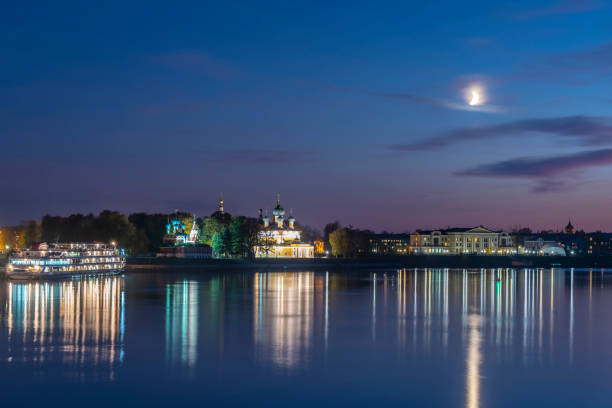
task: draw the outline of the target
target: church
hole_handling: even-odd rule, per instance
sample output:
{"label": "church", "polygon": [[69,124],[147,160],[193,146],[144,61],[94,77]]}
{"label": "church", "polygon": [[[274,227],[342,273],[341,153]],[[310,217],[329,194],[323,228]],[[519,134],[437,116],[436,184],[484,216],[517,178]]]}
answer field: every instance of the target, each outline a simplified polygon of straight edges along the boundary
{"label": "church", "polygon": [[259,220],[261,228],[259,235],[259,243],[254,249],[255,257],[260,258],[314,258],[314,246],[301,241],[301,230],[295,226],[295,218],[291,214],[285,221],[285,210],[280,204],[280,198],[277,198],[276,206],[272,212],[273,216],[272,221],[268,215],[263,216],[263,211],[259,209]]}

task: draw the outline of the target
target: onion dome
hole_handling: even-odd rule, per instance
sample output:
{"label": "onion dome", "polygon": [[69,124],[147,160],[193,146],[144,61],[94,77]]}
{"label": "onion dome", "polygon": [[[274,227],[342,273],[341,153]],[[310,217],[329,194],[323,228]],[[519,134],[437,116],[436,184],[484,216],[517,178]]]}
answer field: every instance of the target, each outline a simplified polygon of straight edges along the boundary
{"label": "onion dome", "polygon": [[295,222],[295,219],[292,214],[288,219],[288,222]]}
{"label": "onion dome", "polygon": [[279,201],[277,201],[277,204],[273,211],[273,215],[276,217],[281,217],[285,215],[285,211],[283,207],[281,206]]}

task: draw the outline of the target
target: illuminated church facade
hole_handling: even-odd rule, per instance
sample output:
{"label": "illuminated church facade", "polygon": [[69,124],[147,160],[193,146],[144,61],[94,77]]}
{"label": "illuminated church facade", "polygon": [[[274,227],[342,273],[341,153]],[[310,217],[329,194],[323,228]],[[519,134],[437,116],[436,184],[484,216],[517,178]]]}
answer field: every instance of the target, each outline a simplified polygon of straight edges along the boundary
{"label": "illuminated church facade", "polygon": [[261,230],[259,233],[259,243],[254,247],[255,257],[260,258],[314,258],[314,246],[301,241],[301,230],[295,226],[295,219],[292,214],[285,220],[285,210],[280,204],[280,199],[277,198],[276,206],[272,212],[273,218],[264,215],[262,210],[259,211],[259,219],[261,226]]}

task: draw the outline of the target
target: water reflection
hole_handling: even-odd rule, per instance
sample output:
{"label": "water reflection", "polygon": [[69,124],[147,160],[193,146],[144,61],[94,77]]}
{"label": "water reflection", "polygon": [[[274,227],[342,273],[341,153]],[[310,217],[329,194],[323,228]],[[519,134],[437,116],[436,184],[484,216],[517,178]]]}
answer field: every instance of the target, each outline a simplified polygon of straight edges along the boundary
{"label": "water reflection", "polygon": [[58,360],[67,365],[77,367],[106,365],[109,369],[108,374],[112,378],[114,365],[122,362],[125,325],[125,313],[124,309],[125,295],[123,277],[108,277],[74,281],[50,282],[6,283],[6,324],[8,352],[7,361],[35,362],[40,363]]}
{"label": "water reflection", "polygon": [[[306,362],[309,358],[313,340],[313,328],[315,275],[312,271],[301,273],[255,273],[253,288],[254,316],[254,341],[258,358],[266,360],[270,359],[277,367],[294,368]],[[327,310],[325,310],[325,325],[324,334],[326,339],[328,330],[327,321]],[[324,288],[328,288],[326,279]],[[325,299],[326,305],[328,300],[326,295]]]}
{"label": "water reflection", "polygon": [[[371,319],[372,333],[379,333],[375,325],[382,325],[380,314],[376,314],[376,303],[395,301],[397,340],[400,349],[405,349],[406,343],[411,341],[413,353],[439,353],[443,356],[449,355],[449,348],[462,343],[466,361],[467,407],[481,406],[480,391],[481,376],[480,368],[484,359],[510,362],[519,359],[525,365],[560,357],[555,351],[565,352],[570,366],[574,362],[576,336],[582,333],[576,329],[576,274],[575,270],[509,269],[458,270],[436,269],[420,270],[399,270],[394,275],[386,273],[382,278],[373,274],[371,284],[374,315]],[[588,293],[582,304],[587,303],[589,334],[592,329],[591,321],[594,280],[598,281],[602,287],[605,280],[603,273],[598,276],[591,271],[580,271],[579,275],[584,286],[588,285]],[[481,347],[484,338],[488,342],[490,355],[484,355]]]}
{"label": "water reflection", "polygon": [[[193,387],[192,396],[205,389],[223,400],[236,391],[235,384],[250,384],[239,392],[253,392],[244,398],[257,398],[260,389],[283,389],[299,398],[312,391],[317,403],[327,398],[326,390],[344,390],[348,384],[369,384],[358,389],[359,400],[348,395],[342,402],[370,403],[383,392],[387,400],[414,406],[488,406],[505,401],[529,401],[533,393],[546,393],[547,387],[531,387],[535,378],[555,378],[550,389],[566,397],[567,389],[556,385],[578,374],[601,387],[599,395],[606,395],[606,368],[612,364],[612,332],[607,311],[612,307],[611,274],[598,270],[488,269],[405,269],[398,270],[262,273],[221,271],[133,274],[128,279],[110,278],[70,282],[0,283],[0,361],[8,361],[7,370],[46,373],[40,368],[51,366],[79,379],[92,375],[134,386],[135,379],[162,387],[164,372],[179,382],[184,374],[209,387]],[[124,323],[124,298],[129,294],[128,328]],[[128,332],[129,354],[123,357],[124,333]],[[440,380],[445,384],[443,392],[438,392]]]}
{"label": "water reflection", "polygon": [[480,380],[481,382],[480,368],[482,360],[480,348],[481,344],[480,321],[481,317],[477,314],[469,315],[468,322],[469,337],[466,362],[467,370],[466,376],[467,380],[467,388],[466,392],[467,396],[466,403],[467,408],[478,408],[480,405]]}
{"label": "water reflection", "polygon": [[[564,282],[555,276],[567,272],[536,270],[517,271],[512,269],[464,270],[428,269],[424,270],[399,270],[394,275],[386,274],[382,277],[373,275],[371,286],[372,290],[373,314],[371,321],[372,330],[376,332],[377,316],[375,303],[394,301],[397,315],[397,340],[402,349],[410,338],[414,347],[427,351],[438,349],[446,353],[450,343],[456,344],[456,336],[460,333],[464,343],[469,335],[469,316],[474,313],[486,319],[487,336],[496,347],[497,358],[511,358],[516,349],[515,342],[520,341],[523,359],[536,358],[541,360],[545,349],[554,347],[555,333],[559,328],[555,326],[556,308],[559,302],[569,308],[568,319],[563,324],[569,332],[568,349],[571,353],[574,331],[574,294],[573,271],[567,271],[568,278],[569,300],[560,286]],[[544,336],[549,336],[548,344],[544,344]],[[461,326],[461,331],[453,330],[457,325]]]}
{"label": "water reflection", "polygon": [[165,329],[166,353],[166,357],[170,363],[178,363],[188,366],[193,366],[197,362],[198,350],[198,283],[195,281],[184,281],[166,285]]}

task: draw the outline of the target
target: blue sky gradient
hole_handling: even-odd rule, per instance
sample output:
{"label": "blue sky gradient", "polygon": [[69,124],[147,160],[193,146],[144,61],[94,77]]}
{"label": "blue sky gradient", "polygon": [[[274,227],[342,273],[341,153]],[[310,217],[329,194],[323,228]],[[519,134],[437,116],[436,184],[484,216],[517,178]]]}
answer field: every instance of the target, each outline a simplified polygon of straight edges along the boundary
{"label": "blue sky gradient", "polygon": [[[0,224],[10,224],[51,213],[96,212],[107,207],[125,212],[183,210],[206,216],[222,192],[229,212],[255,216],[258,208],[271,208],[278,192],[286,208],[293,208],[298,221],[320,227],[333,219],[359,227],[401,232],[421,228],[484,225],[506,229],[520,224],[540,228],[561,228],[570,216],[578,229],[612,229],[610,216],[612,160],[608,154],[612,140],[612,5],[605,1],[571,1],[461,2],[307,2],[235,2],[103,2],[16,2],[3,8],[0,21],[3,61],[0,65],[0,136],[2,140]],[[477,109],[468,107],[463,90],[475,83],[484,88],[487,102]]]}

